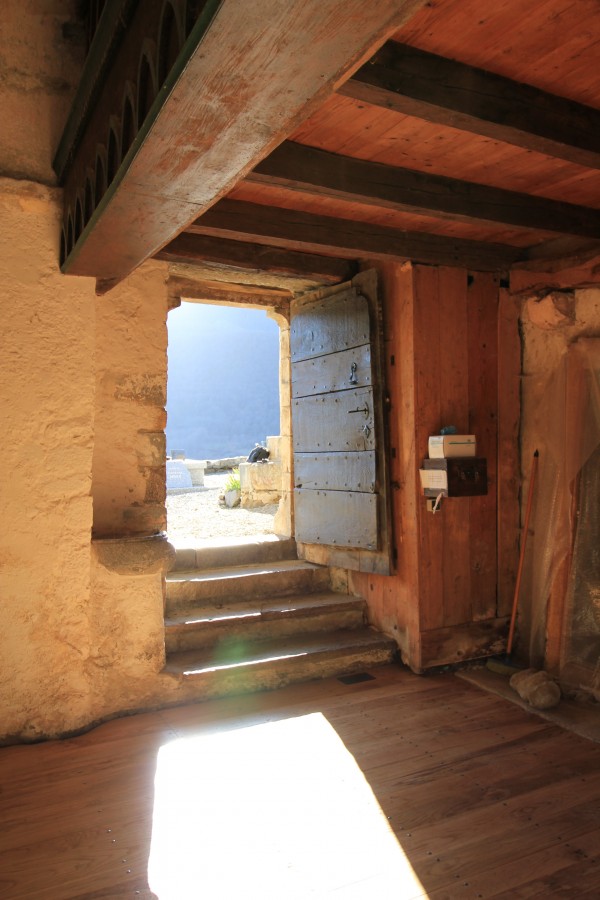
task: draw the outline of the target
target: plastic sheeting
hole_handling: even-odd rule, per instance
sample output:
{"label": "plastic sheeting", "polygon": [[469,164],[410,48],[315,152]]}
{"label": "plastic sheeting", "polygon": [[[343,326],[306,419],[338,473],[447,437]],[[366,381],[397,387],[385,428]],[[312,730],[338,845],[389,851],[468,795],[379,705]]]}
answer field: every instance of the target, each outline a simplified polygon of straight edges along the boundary
{"label": "plastic sheeting", "polygon": [[534,520],[529,609],[529,659],[532,666],[558,668],[561,680],[570,685],[600,691],[600,338],[582,338],[570,345],[561,362],[546,383],[536,416],[541,443]]}

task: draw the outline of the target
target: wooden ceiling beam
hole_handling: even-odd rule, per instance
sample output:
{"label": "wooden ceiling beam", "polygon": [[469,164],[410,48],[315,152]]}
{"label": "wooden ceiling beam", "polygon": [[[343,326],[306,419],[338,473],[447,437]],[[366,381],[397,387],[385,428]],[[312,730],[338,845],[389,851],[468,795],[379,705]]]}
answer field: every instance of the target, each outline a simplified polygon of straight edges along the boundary
{"label": "wooden ceiling beam", "polygon": [[339,88],[339,93],[357,100],[442,125],[470,132],[591,168],[600,168],[600,110],[548,93],[529,85],[519,83],[504,77],[409,46],[389,41],[374,57]]}
{"label": "wooden ceiling beam", "polygon": [[178,274],[170,274],[167,283],[171,309],[179,305],[182,300],[187,300],[234,305],[241,304],[271,309],[282,309],[289,308],[289,303],[293,295],[292,291],[270,288],[257,285],[210,281],[182,276]]}
{"label": "wooden ceiling beam", "polygon": [[600,237],[600,210],[441,176],[343,156],[288,141],[280,146],[246,177],[248,182],[279,187],[360,204],[366,204],[457,221],[480,222],[595,238]]}
{"label": "wooden ceiling beam", "polygon": [[510,269],[510,287],[512,294],[527,293],[533,294],[551,291],[595,286],[600,283],[600,241],[578,241],[563,238],[550,241],[528,248]]}
{"label": "wooden ceiling beam", "polygon": [[[128,66],[137,67],[155,47],[158,23],[145,22],[153,10],[161,10],[165,4],[136,4],[136,15],[120,46],[118,61],[110,68],[110,84],[103,86],[64,178],[71,206],[65,210],[62,271],[71,274],[96,276],[106,289],[151,256],[231,188],[266,155],[324,103],[337,87],[401,26],[428,2],[421,0],[279,0],[207,0],[163,81],[159,82],[150,108],[137,132],[133,118],[133,140],[122,160],[118,152],[119,140],[127,146],[132,116],[122,138],[123,97],[128,98]],[[94,171],[97,150],[107,140],[108,184],[89,217],[81,214],[88,170]],[[133,84],[133,96],[146,91]],[[74,140],[78,130],[72,126],[69,134]],[[63,147],[65,159],[71,159],[71,152]],[[170,36],[180,33],[173,27]]]}
{"label": "wooden ceiling beam", "polygon": [[289,250],[324,254],[351,259],[359,257],[381,260],[409,259],[417,262],[444,265],[458,265],[481,271],[498,271],[509,267],[520,255],[520,249],[511,246],[460,239],[419,232],[409,232],[367,223],[238,201],[222,200],[189,226],[188,232],[241,241],[260,242]]}
{"label": "wooden ceiling beam", "polygon": [[600,284],[600,254],[581,263],[574,261],[572,265],[565,262],[558,267],[551,265],[546,265],[540,260],[537,265],[525,264],[522,268],[519,264],[510,270],[510,292],[514,294],[527,294],[531,295],[547,293],[554,290],[571,290],[583,288],[594,287]]}
{"label": "wooden ceiling beam", "polygon": [[170,263],[191,264],[206,262],[257,272],[268,272],[292,276],[300,276],[326,284],[336,284],[349,279],[356,273],[357,267],[353,262],[329,257],[287,250],[275,247],[217,238],[196,234],[182,233],[156,254],[156,258]]}
{"label": "wooden ceiling beam", "polygon": [[585,240],[567,237],[549,240],[528,248],[522,252],[518,261],[518,267],[523,269],[539,267],[540,263],[548,267],[548,271],[558,271],[563,268],[581,264],[600,256],[600,240]]}

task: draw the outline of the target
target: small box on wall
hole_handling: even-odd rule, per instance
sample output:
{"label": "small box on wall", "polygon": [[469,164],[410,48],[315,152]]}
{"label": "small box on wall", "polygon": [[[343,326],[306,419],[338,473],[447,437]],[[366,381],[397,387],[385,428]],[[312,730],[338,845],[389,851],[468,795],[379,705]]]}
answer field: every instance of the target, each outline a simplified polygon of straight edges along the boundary
{"label": "small box on wall", "polygon": [[420,468],[419,473],[423,492],[426,497],[435,497],[441,493],[446,497],[448,494],[448,476],[447,471],[443,470],[428,469]]}
{"label": "small box on wall", "polygon": [[446,435],[433,435],[428,438],[428,451],[430,459],[439,459],[459,457],[475,457],[476,453],[476,439],[475,435],[444,434]]}
{"label": "small box on wall", "polygon": [[421,483],[425,496],[436,496],[441,492],[444,496],[453,497],[480,496],[487,494],[487,462],[486,458],[466,457],[444,459],[425,459],[420,473]]}

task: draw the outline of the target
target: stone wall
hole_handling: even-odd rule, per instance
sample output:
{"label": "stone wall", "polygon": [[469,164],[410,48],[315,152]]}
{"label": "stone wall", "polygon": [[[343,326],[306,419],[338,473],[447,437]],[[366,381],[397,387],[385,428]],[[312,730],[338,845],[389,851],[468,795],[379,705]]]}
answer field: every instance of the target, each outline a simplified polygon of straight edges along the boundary
{"label": "stone wall", "polygon": [[85,666],[90,650],[89,614],[90,592],[90,538],[92,523],[91,483],[94,416],[94,378],[95,298],[91,279],[65,279],[58,271],[58,248],[61,206],[61,192],[28,182],[0,178],[0,276],[5,314],[1,358],[3,445],[0,547],[0,589],[3,617],[0,641],[0,736],[15,735],[27,738],[77,727],[90,720],[90,680]]}
{"label": "stone wall", "polygon": [[55,185],[52,161],[82,67],[83,45],[75,14],[77,3],[48,0],[44,4],[9,0],[3,4],[0,45],[0,280],[5,316],[0,357],[1,419],[4,425],[0,549],[0,593],[4,620],[0,636],[0,740],[33,740],[80,729],[103,717],[164,700],[172,686],[160,673],[164,662],[163,573],[172,556],[164,539],[146,537],[165,528],[164,440],[166,373],[166,266],[149,262],[105,297],[96,297],[94,280],[62,276],[58,267],[62,193]]}
{"label": "stone wall", "polygon": [[[164,432],[166,373],[166,299],[164,265],[148,263],[106,297],[96,297],[93,280],[61,276],[58,267],[61,191],[29,182],[0,178],[0,274],[7,316],[0,356],[4,434],[2,477],[2,531],[0,539],[0,589],[5,617],[0,642],[0,739],[28,739],[68,732],[114,712],[141,707],[157,691],[157,676],[164,663],[163,594],[162,573],[171,560],[168,546],[134,540],[165,528]],[[92,528],[96,538],[121,538],[108,544],[92,540]]]}
{"label": "stone wall", "polygon": [[268,436],[267,441],[267,448],[269,452],[269,459],[261,462],[253,463],[244,462],[239,464],[239,469],[241,488],[241,505],[245,508],[253,508],[278,503],[282,494],[282,482],[281,449],[282,440],[280,436]]}
{"label": "stone wall", "polygon": [[94,718],[101,718],[120,710],[143,708],[165,661],[163,573],[172,561],[170,547],[159,535],[166,529],[165,428],[166,419],[167,339],[166,265],[149,261],[104,297],[96,298],[96,382],[92,477],[93,515],[93,553],[89,628],[91,645],[88,663]]}
{"label": "stone wall", "polygon": [[0,175],[20,179],[27,179],[47,185],[56,185],[56,177],[52,167],[52,162],[81,72],[85,50],[85,38],[76,12],[81,3],[72,0],[3,0],[0,40]]}
{"label": "stone wall", "polygon": [[93,464],[94,537],[104,537],[154,534],[166,528],[165,497],[165,451],[167,339],[166,264],[150,261],[104,297],[98,297],[96,319],[96,393],[95,438]]}
{"label": "stone wall", "polygon": [[8,0],[3,4],[0,34],[0,276],[4,314],[1,360],[3,446],[0,548],[0,593],[4,620],[0,638],[0,735],[28,739],[83,725],[91,715],[89,679],[85,664],[89,653],[90,537],[92,522],[91,476],[93,447],[95,302],[93,281],[86,279],[63,280],[58,269],[59,235],[62,199],[52,168],[52,159],[80,73],[84,52],[74,27],[76,3],[51,0],[43,4]]}

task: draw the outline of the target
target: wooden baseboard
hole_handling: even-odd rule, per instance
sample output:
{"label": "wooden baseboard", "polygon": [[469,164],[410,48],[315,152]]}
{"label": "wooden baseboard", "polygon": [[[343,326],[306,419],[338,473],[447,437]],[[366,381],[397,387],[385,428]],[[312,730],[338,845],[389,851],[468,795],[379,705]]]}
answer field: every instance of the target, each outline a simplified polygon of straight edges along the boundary
{"label": "wooden baseboard", "polygon": [[505,652],[509,621],[508,616],[475,622],[460,624],[421,633],[421,666],[425,668],[462,662]]}

